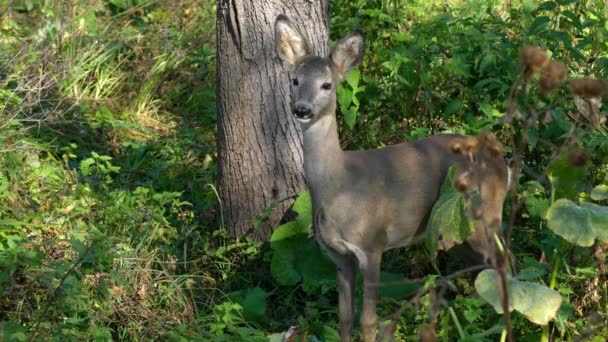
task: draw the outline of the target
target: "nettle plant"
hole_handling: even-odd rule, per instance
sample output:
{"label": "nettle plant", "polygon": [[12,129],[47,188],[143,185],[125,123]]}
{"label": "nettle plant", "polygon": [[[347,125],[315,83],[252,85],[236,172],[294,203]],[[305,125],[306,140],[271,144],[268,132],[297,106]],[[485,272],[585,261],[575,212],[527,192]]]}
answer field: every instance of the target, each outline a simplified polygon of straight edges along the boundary
{"label": "nettle plant", "polygon": [[[446,276],[433,275],[419,281],[385,275],[383,281],[391,280],[392,292],[384,286],[385,293],[399,299],[405,292],[415,295],[385,319],[381,335],[393,334],[398,319],[407,308],[418,308],[424,294],[432,294],[430,307],[443,308],[447,303],[438,295],[451,285],[451,280],[465,273],[481,270],[474,283],[477,294],[503,316],[504,324],[499,330],[496,326],[471,336],[460,325],[452,308],[448,307],[461,339],[487,336],[502,331],[504,340],[512,340],[514,330],[510,314],[514,309],[542,330],[541,340],[549,341],[551,321],[563,338],[568,332],[567,323],[572,315],[572,306],[559,290],[558,277],[567,265],[566,252],[578,246],[588,248],[599,242],[608,243],[608,205],[608,175],[596,172],[596,178],[604,177],[603,184],[585,184],[586,177],[585,166],[591,158],[580,142],[589,142],[596,151],[604,148],[606,115],[600,111],[602,98],[608,91],[608,81],[601,79],[583,78],[567,79],[568,69],[564,64],[550,59],[544,49],[527,45],[521,49],[518,76],[511,88],[507,110],[500,122],[510,141],[506,149],[490,132],[467,138],[450,146],[454,152],[469,156],[470,164],[468,170],[452,171],[442,187],[442,193],[434,208],[428,223],[429,231],[426,246],[432,256],[436,255],[440,238],[462,243],[476,229],[484,229],[478,222],[483,205],[480,201],[476,170],[482,167],[481,151],[487,150],[490,155],[502,156],[504,150],[511,153],[512,181],[504,241],[496,235],[498,249],[487,265],[465,269]],[[297,220],[283,225],[274,232],[271,239],[272,254],[271,267],[272,275],[280,285],[292,286],[301,282],[305,293],[324,293],[335,286],[332,265],[312,239],[310,195],[305,191],[296,202],[293,208],[299,215]],[[551,269],[528,263],[519,271],[510,251],[513,228],[524,207],[524,217],[534,217],[547,223],[540,225],[552,231],[544,233],[553,248],[544,253]],[[593,314],[581,336],[592,336],[605,327],[593,323],[599,321]],[[430,326],[419,330],[419,334],[435,334],[438,310],[430,310]],[[560,138],[553,138],[546,126],[559,126]],[[538,153],[548,154],[544,159],[526,162]]]}

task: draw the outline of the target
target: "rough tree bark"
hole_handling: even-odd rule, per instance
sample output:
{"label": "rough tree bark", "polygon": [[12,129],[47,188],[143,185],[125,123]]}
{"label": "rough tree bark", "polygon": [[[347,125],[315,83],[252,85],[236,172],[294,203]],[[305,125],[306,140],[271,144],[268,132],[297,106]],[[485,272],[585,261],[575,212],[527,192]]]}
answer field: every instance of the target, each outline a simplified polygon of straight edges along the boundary
{"label": "rough tree bark", "polygon": [[232,236],[252,236],[258,239],[265,239],[280,222],[294,200],[280,201],[269,213],[257,230],[252,228],[272,204],[304,188],[303,159],[299,126],[291,114],[290,106],[288,69],[279,59],[274,46],[274,21],[279,14],[284,14],[292,18],[303,34],[307,36],[316,53],[327,53],[327,46],[329,26],[329,0],[218,0],[217,35],[217,47],[218,173],[219,194],[222,200],[226,227]]}

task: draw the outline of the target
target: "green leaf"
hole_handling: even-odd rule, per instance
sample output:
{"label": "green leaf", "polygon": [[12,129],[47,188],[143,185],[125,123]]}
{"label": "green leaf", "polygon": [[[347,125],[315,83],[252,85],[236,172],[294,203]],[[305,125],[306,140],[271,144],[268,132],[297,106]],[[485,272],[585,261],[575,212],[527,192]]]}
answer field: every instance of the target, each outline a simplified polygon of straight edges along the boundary
{"label": "green leaf", "polygon": [[[517,280],[508,275],[508,285],[509,307],[510,311],[515,310],[521,313],[528,318],[531,322],[541,325],[545,325],[556,316],[562,301],[561,295],[557,292],[543,285],[536,283]],[[500,294],[498,293],[496,272],[492,269],[487,269],[480,273],[475,281],[475,286],[477,293],[493,307],[498,314],[503,313]]]}
{"label": "green leaf", "polygon": [[563,16],[568,18],[571,22],[579,31],[582,30],[582,25],[580,20],[578,17],[573,11],[569,10],[566,10],[559,13]]}
{"label": "green leaf", "polygon": [[496,60],[496,56],[492,54],[487,54],[486,53],[479,64],[479,73],[483,75],[486,69],[490,66],[495,64]]}
{"label": "green leaf", "polygon": [[308,227],[301,224],[297,221],[291,221],[278,227],[273,233],[270,238],[271,246],[274,245],[271,243],[283,240],[294,237],[298,235],[302,235],[307,236],[309,232]]}
{"label": "green leaf", "polygon": [[307,294],[312,294],[318,291],[325,293],[330,289],[334,289],[336,285],[335,269],[335,265],[321,249],[315,239],[298,239],[296,252],[295,266],[302,276],[303,284],[303,289]]}
{"label": "green leaf", "polygon": [[357,110],[355,110],[355,107],[350,107],[349,109],[343,112],[345,122],[349,128],[353,128],[356,122],[357,114]]}
{"label": "green leaf", "polygon": [[284,337],[285,333],[274,333],[269,336],[268,337],[268,342],[282,342]]}
{"label": "green leaf", "polygon": [[81,161],[80,166],[81,173],[85,176],[87,176],[91,174],[91,166],[95,164],[95,160],[92,158],[88,158]]}
{"label": "green leaf", "polygon": [[269,293],[258,287],[256,287],[231,293],[227,296],[234,302],[240,304],[243,309],[243,316],[248,321],[260,322],[264,320],[264,315],[267,307],[266,302]]}
{"label": "green leaf", "polygon": [[543,276],[547,273],[547,270],[540,265],[532,265],[520,271],[517,277],[517,279],[522,280],[536,280]]}
{"label": "green leaf", "polygon": [[604,184],[600,184],[602,185],[599,185],[594,188],[593,189],[591,193],[591,198],[596,201],[600,201],[608,199],[608,185]]}
{"label": "green leaf", "polygon": [[537,17],[536,17],[531,26],[528,32],[528,35],[532,35],[536,33],[541,30],[551,22],[551,19],[547,16],[539,16]]}
{"label": "green leaf", "polygon": [[337,89],[337,99],[340,109],[343,113],[348,110],[349,107],[352,102],[353,94],[351,90],[342,85],[340,85]]}
{"label": "green leaf", "polygon": [[535,196],[527,196],[525,199],[526,208],[531,217],[539,219],[543,219],[545,216],[548,209],[550,205],[550,200],[546,198]]}
{"label": "green leaf", "polygon": [[340,337],[338,332],[333,328],[327,325],[323,325],[322,337],[324,341],[329,342],[336,342],[340,341]]}
{"label": "green leaf", "polygon": [[593,203],[587,202],[582,202],[581,206],[589,211],[591,216],[591,221],[593,229],[599,240],[603,242],[608,242],[608,206],[601,206]]}
{"label": "green leaf", "polygon": [[552,11],[556,8],[557,4],[555,2],[551,1],[547,1],[538,5],[538,7],[534,10],[537,11],[545,10],[548,11]]}
{"label": "green leaf", "polygon": [[70,239],[72,240],[67,240],[78,253],[80,258],[81,257],[82,257],[86,251],[88,247],[82,242],[78,240],[74,239]]}
{"label": "green leaf", "polygon": [[270,267],[272,276],[276,280],[278,284],[286,286],[292,286],[298,283],[301,279],[301,275],[297,270],[295,266],[296,259],[295,252],[296,245],[293,240],[285,240],[278,243],[271,244],[271,245],[275,252],[273,254]]}
{"label": "green leaf", "polygon": [[347,79],[347,84],[352,87],[352,90],[347,88],[345,85],[339,85],[337,89],[337,99],[340,110],[344,118],[345,122],[349,128],[353,128],[355,124],[358,112],[359,106],[359,102],[355,94],[359,91],[358,85],[360,73],[357,71],[351,73]]}
{"label": "green leaf", "polygon": [[457,112],[461,109],[462,105],[462,100],[458,99],[454,99],[448,103],[443,113],[443,116],[448,116],[453,114]]}
{"label": "green leaf", "polygon": [[357,93],[358,91],[358,86],[360,78],[360,71],[356,69],[352,71],[351,71],[346,79],[347,84],[352,88],[353,94],[353,95]]}
{"label": "green leaf", "polygon": [[552,185],[553,195],[553,199],[567,198],[572,199],[576,198],[578,192],[576,186],[584,176],[584,167],[574,167],[568,160],[568,156],[564,156],[553,162],[548,168],[548,177]]}
{"label": "green leaf", "polygon": [[309,191],[303,191],[298,197],[294,203],[293,210],[298,214],[297,221],[304,227],[308,229],[312,226],[312,203],[311,196]]}
{"label": "green leaf", "polygon": [[456,174],[456,168],[452,166],[443,184],[439,198],[434,205],[427,224],[427,236],[426,245],[433,258],[436,254],[437,250],[437,244],[440,236],[444,240],[451,240],[461,244],[466,239],[471,232],[471,228],[464,212],[464,198],[457,192],[452,187],[453,182]]}
{"label": "green leaf", "polygon": [[585,247],[588,247],[594,244],[596,238],[604,242],[608,242],[608,207],[602,206],[587,202],[583,202],[580,206],[567,199],[560,199],[553,204],[549,209],[546,216],[548,223],[548,227],[557,234],[572,243]]}

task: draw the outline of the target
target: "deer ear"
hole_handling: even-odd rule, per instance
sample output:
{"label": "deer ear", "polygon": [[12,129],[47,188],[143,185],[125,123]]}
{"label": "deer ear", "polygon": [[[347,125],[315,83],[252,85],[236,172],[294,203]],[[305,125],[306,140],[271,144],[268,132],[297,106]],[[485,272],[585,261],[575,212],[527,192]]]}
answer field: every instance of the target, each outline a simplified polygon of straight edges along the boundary
{"label": "deer ear", "polygon": [[364,33],[361,29],[357,29],[347,36],[343,38],[335,45],[330,54],[330,59],[337,68],[341,79],[345,78],[346,74],[360,63],[362,59],[364,50]]}
{"label": "deer ear", "polygon": [[275,43],[278,54],[284,60],[293,65],[297,63],[301,58],[310,53],[309,45],[307,41],[291,22],[287,16],[283,15],[279,15],[276,20],[275,25]]}

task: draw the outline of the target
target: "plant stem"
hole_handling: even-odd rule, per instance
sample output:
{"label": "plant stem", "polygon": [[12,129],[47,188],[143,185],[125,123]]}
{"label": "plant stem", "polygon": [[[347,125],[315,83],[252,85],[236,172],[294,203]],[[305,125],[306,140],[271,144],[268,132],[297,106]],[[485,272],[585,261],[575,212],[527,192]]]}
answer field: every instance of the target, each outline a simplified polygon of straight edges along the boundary
{"label": "plant stem", "polygon": [[[561,265],[561,260],[560,255],[565,246],[565,242],[562,241],[558,250],[556,250],[552,271],[549,286],[550,289],[555,289],[557,282],[557,277],[559,269]],[[541,338],[540,341],[543,342],[549,342],[549,323],[543,327]]]}
{"label": "plant stem", "polygon": [[467,336],[463,329],[457,317],[453,308],[453,307],[450,306],[448,310],[456,326],[458,332],[461,339]]}

